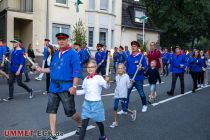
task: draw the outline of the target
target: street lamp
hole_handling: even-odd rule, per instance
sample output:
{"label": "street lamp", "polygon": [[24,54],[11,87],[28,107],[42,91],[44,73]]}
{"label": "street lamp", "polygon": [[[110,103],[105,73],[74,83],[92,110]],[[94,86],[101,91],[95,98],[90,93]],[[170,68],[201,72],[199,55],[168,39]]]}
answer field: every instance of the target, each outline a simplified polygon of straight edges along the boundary
{"label": "street lamp", "polygon": [[143,46],[144,46],[145,34],[144,36],[145,32],[144,30],[145,28],[145,23],[147,22],[148,18],[148,17],[144,15],[145,16],[141,16],[139,19],[143,21]]}

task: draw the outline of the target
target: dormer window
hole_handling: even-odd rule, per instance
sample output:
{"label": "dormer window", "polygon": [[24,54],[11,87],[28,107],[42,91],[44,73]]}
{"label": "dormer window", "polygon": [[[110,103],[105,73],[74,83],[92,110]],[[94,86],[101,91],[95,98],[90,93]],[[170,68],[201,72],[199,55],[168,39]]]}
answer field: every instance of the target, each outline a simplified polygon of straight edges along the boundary
{"label": "dormer window", "polygon": [[145,14],[144,12],[139,10],[135,10],[135,22],[139,23],[143,23],[142,20],[140,20],[141,17],[146,15]]}

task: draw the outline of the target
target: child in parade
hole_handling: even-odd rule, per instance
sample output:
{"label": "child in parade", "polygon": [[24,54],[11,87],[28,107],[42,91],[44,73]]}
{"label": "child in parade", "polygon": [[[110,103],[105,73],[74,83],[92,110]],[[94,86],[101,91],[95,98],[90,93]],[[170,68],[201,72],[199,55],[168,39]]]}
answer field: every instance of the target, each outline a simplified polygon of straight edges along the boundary
{"label": "child in parade", "polygon": [[91,119],[97,123],[100,133],[100,137],[99,140],[107,140],[107,137],[105,136],[104,129],[103,121],[105,121],[105,113],[103,103],[101,99],[101,92],[103,87],[107,89],[110,85],[109,84],[109,77],[106,77],[104,81],[104,79],[101,75],[97,75],[96,73],[97,65],[95,61],[93,60],[92,60],[88,63],[87,68],[88,75],[84,80],[82,86],[82,87],[84,90],[85,95],[85,99],[82,108],[82,115],[81,113],[82,121],[82,127],[80,133],[79,140],[84,140],[85,135],[87,126],[88,126],[89,120]]}
{"label": "child in parade", "polygon": [[132,121],[135,121],[136,117],[136,110],[131,110],[126,107],[127,98],[128,92],[127,94],[128,89],[131,85],[130,79],[128,75],[125,71],[125,67],[124,64],[120,63],[121,64],[118,64],[117,70],[116,81],[116,85],[114,97],[114,121],[111,126],[109,127],[114,128],[118,126],[117,115],[117,113],[119,101],[121,101],[122,109],[122,110],[130,115],[132,119]]}
{"label": "child in parade", "polygon": [[151,103],[154,99],[155,101],[157,97],[156,90],[156,84],[158,79],[159,83],[161,83],[161,80],[159,72],[157,68],[156,67],[156,61],[154,60],[152,61],[151,62],[150,69],[149,67],[145,73],[145,76],[148,76],[148,81],[150,85],[150,92],[152,93],[150,93],[148,102]]}

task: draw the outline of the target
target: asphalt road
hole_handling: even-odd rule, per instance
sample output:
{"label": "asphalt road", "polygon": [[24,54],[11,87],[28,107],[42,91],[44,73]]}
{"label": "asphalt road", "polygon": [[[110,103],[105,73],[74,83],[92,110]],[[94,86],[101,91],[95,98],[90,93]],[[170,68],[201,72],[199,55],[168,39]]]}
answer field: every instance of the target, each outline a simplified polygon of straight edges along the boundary
{"label": "asphalt road", "polygon": [[[130,107],[137,110],[137,118],[135,122],[131,122],[130,117],[125,115],[119,116],[119,126],[114,129],[109,128],[109,126],[113,120],[113,95],[110,93],[114,93],[115,83],[111,83],[111,88],[107,90],[103,90],[103,100],[106,113],[105,132],[109,140],[210,140],[210,87],[208,87],[201,89],[195,93],[187,92],[192,90],[192,80],[190,75],[185,74],[185,90],[186,94],[180,96],[180,87],[179,80],[177,80],[175,96],[172,98],[166,94],[166,91],[170,90],[171,82],[171,77],[162,77],[163,84],[159,84],[157,87],[158,100],[156,104],[150,105],[149,104],[147,113],[142,113],[141,110],[142,106],[140,98],[137,92],[135,90],[131,95]],[[49,130],[48,116],[45,112],[47,104],[47,95],[42,94],[45,88],[45,80],[39,81],[33,80],[36,75],[32,75],[31,81],[27,84],[35,90],[35,96],[33,99],[29,99],[27,93],[19,87],[15,86],[15,100],[8,102],[0,102],[0,140],[23,140],[27,139],[38,140],[43,138],[41,137],[19,138],[4,137],[4,130]],[[65,140],[78,140],[77,136],[71,135],[76,128],[76,125],[71,118],[67,118],[64,114],[62,104],[60,104],[57,121],[58,125],[58,130],[64,133]],[[91,121],[90,123],[91,127],[86,134],[86,140],[97,140],[100,135],[95,123]],[[0,77],[0,98],[6,98],[8,95],[8,86],[4,80]],[[81,106],[85,96],[82,95],[76,97],[76,108],[79,113],[81,113]],[[147,97],[149,93],[149,87],[147,84],[147,80],[145,80],[145,87],[144,87]],[[80,81],[80,85],[82,81]]]}

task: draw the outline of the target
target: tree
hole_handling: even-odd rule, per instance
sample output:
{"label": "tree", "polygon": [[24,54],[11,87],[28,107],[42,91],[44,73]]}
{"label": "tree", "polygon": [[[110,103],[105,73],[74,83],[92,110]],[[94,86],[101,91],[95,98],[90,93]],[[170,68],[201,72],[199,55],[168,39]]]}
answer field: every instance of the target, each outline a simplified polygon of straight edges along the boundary
{"label": "tree", "polygon": [[82,21],[81,20],[80,18],[79,21],[73,26],[73,30],[72,41],[75,43],[77,43],[81,45],[82,46],[85,42],[86,44],[86,30],[84,25]]}
{"label": "tree", "polygon": [[144,0],[149,15],[156,26],[161,29],[161,39],[160,44],[165,47],[166,46],[170,47],[174,45],[179,45],[184,46],[190,42],[191,42],[191,47],[194,47],[195,43],[195,41],[199,42],[199,41],[202,36],[205,37],[209,37],[210,35],[210,1],[208,0]]}

